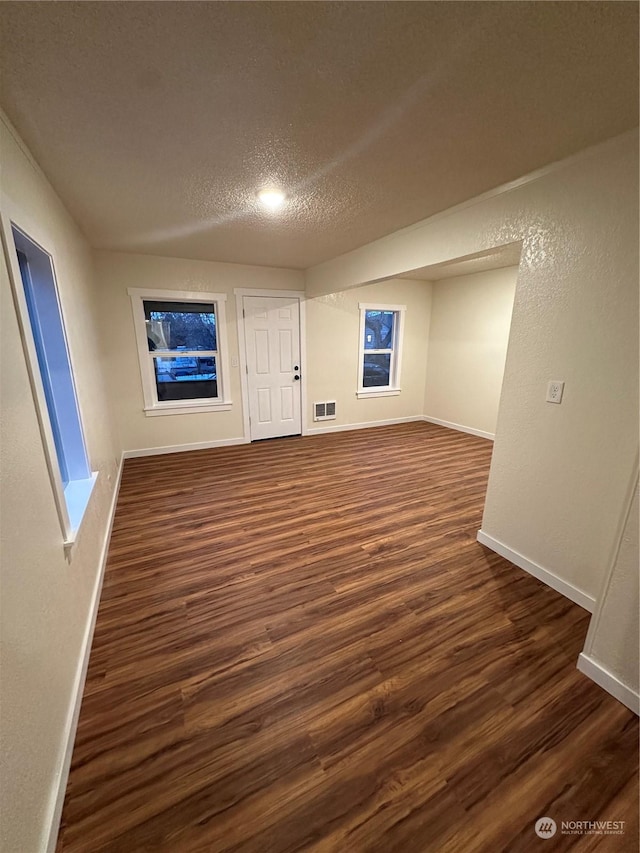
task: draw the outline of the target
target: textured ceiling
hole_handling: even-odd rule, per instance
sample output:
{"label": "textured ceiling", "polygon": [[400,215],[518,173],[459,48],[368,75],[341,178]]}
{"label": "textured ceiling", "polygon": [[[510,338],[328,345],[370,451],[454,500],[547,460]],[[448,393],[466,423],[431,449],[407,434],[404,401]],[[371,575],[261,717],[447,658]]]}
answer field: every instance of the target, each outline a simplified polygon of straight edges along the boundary
{"label": "textured ceiling", "polygon": [[[207,2],[1,3],[0,102],[94,247],[177,256],[304,268],[335,256],[637,125],[638,4],[623,2]],[[263,214],[256,208],[255,191],[268,183],[282,186],[290,197],[280,214]]]}

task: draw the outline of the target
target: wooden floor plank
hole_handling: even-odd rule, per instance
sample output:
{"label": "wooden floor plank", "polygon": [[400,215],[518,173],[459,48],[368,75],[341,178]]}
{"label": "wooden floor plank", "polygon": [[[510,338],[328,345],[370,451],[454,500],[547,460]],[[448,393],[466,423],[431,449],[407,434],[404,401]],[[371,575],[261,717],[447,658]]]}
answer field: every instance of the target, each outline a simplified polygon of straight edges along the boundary
{"label": "wooden floor plank", "polygon": [[[638,851],[638,728],[635,716],[576,670],[590,615],[477,543],[492,447],[488,441],[432,425],[413,424],[126,460],[58,843],[58,853],[182,853],[254,853],[393,851],[404,853],[564,850]],[[625,820],[625,836],[534,835],[535,819],[545,815],[561,820]]]}

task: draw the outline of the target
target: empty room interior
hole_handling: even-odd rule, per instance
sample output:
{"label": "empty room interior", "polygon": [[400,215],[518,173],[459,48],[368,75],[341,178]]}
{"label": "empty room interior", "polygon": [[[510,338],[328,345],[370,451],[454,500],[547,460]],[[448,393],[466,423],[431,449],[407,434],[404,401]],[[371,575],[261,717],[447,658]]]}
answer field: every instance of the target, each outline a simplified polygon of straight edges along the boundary
{"label": "empty room interior", "polygon": [[161,2],[4,2],[0,4],[1,490],[0,848],[7,853],[269,852],[485,853],[567,849],[637,852],[639,671],[638,506],[638,2]]}

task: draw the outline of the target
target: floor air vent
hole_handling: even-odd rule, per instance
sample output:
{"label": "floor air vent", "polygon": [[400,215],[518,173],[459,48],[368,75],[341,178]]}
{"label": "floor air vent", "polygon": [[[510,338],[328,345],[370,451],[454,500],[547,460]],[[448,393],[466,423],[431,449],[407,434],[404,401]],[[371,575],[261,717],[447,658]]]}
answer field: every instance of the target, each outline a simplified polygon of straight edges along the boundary
{"label": "floor air vent", "polygon": [[322,421],[336,418],[336,401],[329,401],[327,402],[320,402],[314,403],[314,421]]}

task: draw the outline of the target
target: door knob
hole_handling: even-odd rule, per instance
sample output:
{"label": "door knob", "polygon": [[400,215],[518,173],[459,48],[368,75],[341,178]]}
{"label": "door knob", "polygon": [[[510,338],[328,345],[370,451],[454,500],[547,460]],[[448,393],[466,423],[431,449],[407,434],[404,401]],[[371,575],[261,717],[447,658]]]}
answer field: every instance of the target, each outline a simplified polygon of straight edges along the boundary
{"label": "door knob", "polygon": [[301,377],[297,374],[294,375],[294,380],[299,380],[300,378]]}

